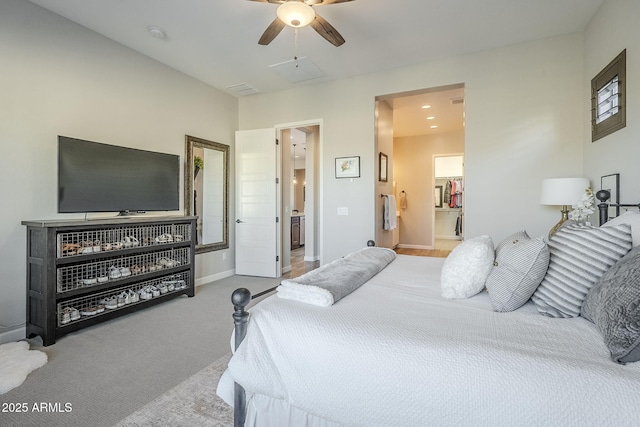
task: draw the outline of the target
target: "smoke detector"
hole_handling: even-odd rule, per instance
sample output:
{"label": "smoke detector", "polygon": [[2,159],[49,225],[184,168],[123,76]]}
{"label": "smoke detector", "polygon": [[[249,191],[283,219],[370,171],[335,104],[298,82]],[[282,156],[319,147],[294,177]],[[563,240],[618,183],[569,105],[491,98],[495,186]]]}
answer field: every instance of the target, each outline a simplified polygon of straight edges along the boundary
{"label": "smoke detector", "polygon": [[165,31],[158,27],[154,26],[149,26],[147,29],[150,34],[154,37],[160,39],[165,39],[166,35]]}

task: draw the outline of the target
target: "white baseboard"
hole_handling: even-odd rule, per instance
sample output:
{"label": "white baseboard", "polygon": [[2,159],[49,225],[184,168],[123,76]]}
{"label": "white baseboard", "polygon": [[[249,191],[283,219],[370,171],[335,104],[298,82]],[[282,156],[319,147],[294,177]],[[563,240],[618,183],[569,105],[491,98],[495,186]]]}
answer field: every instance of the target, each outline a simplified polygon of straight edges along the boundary
{"label": "white baseboard", "polygon": [[3,344],[22,340],[26,338],[26,327],[25,326],[6,332],[0,333],[0,344]]}
{"label": "white baseboard", "polygon": [[306,256],[302,259],[306,262],[314,262],[319,260],[319,256],[315,256],[309,257]]}
{"label": "white baseboard", "polygon": [[231,269],[223,272],[212,275],[199,278],[195,280],[195,287],[200,286],[209,283],[235,275],[235,269]]}
{"label": "white baseboard", "polygon": [[443,235],[442,236],[436,235],[435,237],[436,239],[447,240],[463,240],[461,236],[457,236]]}
{"label": "white baseboard", "polygon": [[434,250],[434,246],[418,245],[398,244],[397,246],[398,248],[411,249]]}
{"label": "white baseboard", "polygon": [[290,265],[286,267],[283,267],[281,270],[281,274],[284,274],[290,272],[292,269],[291,265]]}

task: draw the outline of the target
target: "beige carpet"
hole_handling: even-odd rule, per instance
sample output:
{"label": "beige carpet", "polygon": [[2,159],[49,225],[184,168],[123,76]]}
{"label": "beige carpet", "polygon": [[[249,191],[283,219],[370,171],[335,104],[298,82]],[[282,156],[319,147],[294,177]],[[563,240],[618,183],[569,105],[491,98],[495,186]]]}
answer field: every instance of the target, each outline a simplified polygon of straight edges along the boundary
{"label": "beige carpet", "polygon": [[219,379],[226,368],[231,354],[224,356],[151,402],[118,423],[116,427],[148,427],[182,426],[186,427],[195,426],[225,427],[233,425],[233,410],[217,396],[216,389]]}

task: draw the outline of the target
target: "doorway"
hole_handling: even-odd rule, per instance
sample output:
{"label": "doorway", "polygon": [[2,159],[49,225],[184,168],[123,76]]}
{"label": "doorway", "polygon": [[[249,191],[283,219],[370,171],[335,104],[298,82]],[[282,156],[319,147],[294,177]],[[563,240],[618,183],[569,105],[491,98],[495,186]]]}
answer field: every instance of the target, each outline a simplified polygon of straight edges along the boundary
{"label": "doorway", "polygon": [[311,122],[279,127],[278,131],[282,145],[282,258],[282,275],[289,277],[296,277],[318,267],[320,263],[320,214],[320,190],[320,173],[321,125],[317,122]]}
{"label": "doorway", "polygon": [[434,248],[440,250],[452,250],[463,240],[464,232],[463,228],[464,208],[464,156],[461,152],[452,154],[434,154],[433,164],[435,185],[434,192],[435,204],[434,227]]}
{"label": "doorway", "polygon": [[[385,150],[388,160],[392,165],[388,179],[392,181],[392,185],[386,187],[393,189],[398,208],[398,236],[389,247],[414,250],[439,250],[450,251],[452,245],[460,241],[453,240],[449,242],[436,238],[436,186],[434,156],[464,155],[464,84],[451,85],[380,96],[376,98],[377,103],[384,103],[384,108],[376,108],[376,135],[377,151]],[[376,231],[376,241],[389,242],[385,235],[387,231],[377,226]],[[385,122],[391,123],[391,133],[383,127]],[[464,216],[460,217],[460,229],[464,228]],[[378,113],[387,110],[386,117]],[[377,181],[377,188],[381,189],[383,185]]]}
{"label": "doorway", "polygon": [[278,277],[291,272],[291,224],[293,184],[292,178],[295,170],[292,153],[290,141],[290,130],[294,128],[306,133],[305,188],[305,241],[304,268],[308,270],[318,267],[322,260],[322,219],[319,214],[322,210],[321,190],[322,174],[322,119],[313,121],[277,125],[272,128],[236,131],[236,219],[235,223],[236,241],[236,274],[267,277]]}

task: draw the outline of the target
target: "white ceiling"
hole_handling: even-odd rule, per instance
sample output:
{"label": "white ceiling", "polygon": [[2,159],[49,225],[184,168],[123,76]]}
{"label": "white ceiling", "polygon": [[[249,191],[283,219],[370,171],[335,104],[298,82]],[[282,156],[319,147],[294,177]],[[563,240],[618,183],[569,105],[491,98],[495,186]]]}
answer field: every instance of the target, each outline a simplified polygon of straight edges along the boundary
{"label": "white ceiling", "polygon": [[464,129],[464,87],[447,87],[422,90],[416,93],[398,94],[377,98],[387,102],[393,111],[393,137],[405,137],[458,131]]}
{"label": "white ceiling", "polygon": [[[256,44],[263,31],[276,17],[276,4],[242,0],[30,0],[37,4],[217,88],[230,93],[228,86],[246,84],[263,93],[406,66],[412,64],[583,30],[604,0],[361,0],[315,7],[316,12],[332,24],[347,41],[344,45],[335,48],[308,26],[299,30],[297,52],[294,43],[294,30],[288,26],[268,47]],[[296,54],[309,59],[327,76],[292,84],[268,66],[293,59]],[[153,38],[148,30],[151,25],[166,31],[166,39]]]}

